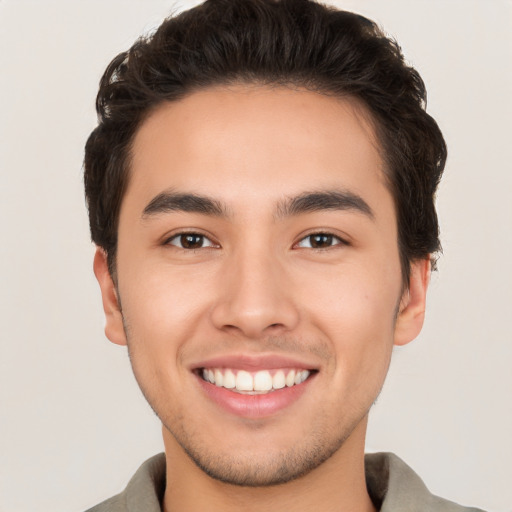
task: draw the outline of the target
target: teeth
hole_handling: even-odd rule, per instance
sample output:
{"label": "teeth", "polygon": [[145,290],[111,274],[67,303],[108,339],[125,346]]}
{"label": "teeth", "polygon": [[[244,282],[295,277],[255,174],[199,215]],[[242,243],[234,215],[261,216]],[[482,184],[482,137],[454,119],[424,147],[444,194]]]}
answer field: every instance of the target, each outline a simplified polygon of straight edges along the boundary
{"label": "teeth", "polygon": [[284,388],[286,383],[285,380],[285,376],[283,371],[279,370],[274,376],[272,380],[272,387],[275,389],[280,389]]}
{"label": "teeth", "polygon": [[309,377],[310,373],[308,370],[303,370],[300,372],[301,378],[301,383],[303,382]]}
{"label": "teeth", "polygon": [[250,373],[243,371],[238,371],[236,378],[236,389],[239,391],[254,391],[253,384],[253,379]]}
{"label": "teeth", "polygon": [[299,384],[305,381],[309,375],[309,371],[305,370],[299,372],[297,372],[295,376],[294,383],[295,384]]}
{"label": "teeth", "polygon": [[268,371],[260,371],[255,374],[254,378],[254,382],[253,389],[256,391],[269,391],[273,386],[273,379]]}
{"label": "teeth", "polygon": [[203,369],[202,373],[203,379],[219,387],[223,387],[227,389],[236,389],[237,392],[248,393],[264,393],[300,384],[306,380],[311,372],[307,370],[277,370],[273,376],[266,370],[262,370],[252,374],[246,371],[242,370],[235,372],[230,369],[217,369]]}
{"label": "teeth", "polygon": [[222,372],[218,369],[217,368],[214,372],[214,378],[215,376],[214,383],[219,386],[223,386],[223,382],[224,380]]}
{"label": "teeth", "polygon": [[289,387],[293,386],[295,383],[295,371],[290,371],[287,375],[285,381],[286,386]]}
{"label": "teeth", "polygon": [[222,386],[228,389],[232,389],[235,388],[236,384],[236,378],[234,374],[231,370],[227,370],[224,374]]}

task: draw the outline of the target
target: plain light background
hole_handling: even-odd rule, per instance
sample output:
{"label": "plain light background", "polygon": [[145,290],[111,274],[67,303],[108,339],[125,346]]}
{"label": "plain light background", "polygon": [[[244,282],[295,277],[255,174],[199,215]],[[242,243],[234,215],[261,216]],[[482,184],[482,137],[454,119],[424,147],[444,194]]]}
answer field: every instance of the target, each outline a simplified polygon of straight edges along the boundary
{"label": "plain light background", "polygon": [[[82,187],[81,168],[85,139],[95,125],[94,101],[99,78],[111,58],[131,45],[137,36],[154,28],[170,11],[193,3],[156,0],[52,1],[0,0],[0,512],[66,512],[83,510],[121,490],[142,461],[163,449],[159,422],[145,402],[133,378],[125,347],[112,346],[104,336],[100,296],[92,271],[93,248],[90,243]],[[416,342],[395,351],[390,374],[370,420],[367,450],[396,452],[420,474],[431,491],[464,504],[478,506],[494,512],[512,510],[512,370],[512,200],[511,130],[512,108],[512,2],[507,0],[347,0],[336,5],[368,15],[399,40],[406,56],[422,74],[429,92],[429,111],[438,121],[449,145],[449,159],[438,199],[444,253],[431,285],[425,329]]]}

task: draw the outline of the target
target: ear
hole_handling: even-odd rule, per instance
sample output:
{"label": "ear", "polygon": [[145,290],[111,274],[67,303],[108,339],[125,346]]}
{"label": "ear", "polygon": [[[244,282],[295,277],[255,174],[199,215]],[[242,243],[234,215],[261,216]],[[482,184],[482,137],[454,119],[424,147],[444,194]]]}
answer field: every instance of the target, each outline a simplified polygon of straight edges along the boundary
{"label": "ear", "polygon": [[124,329],[122,315],[115,285],[109,271],[107,263],[107,255],[103,249],[97,247],[93,265],[95,275],[100,287],[104,311],[106,320],[105,333],[108,339],[115,344],[126,345],[126,337]]}
{"label": "ear", "polygon": [[430,281],[431,267],[430,259],[423,259],[412,262],[411,266],[409,288],[404,291],[401,299],[395,327],[394,345],[405,345],[417,337],[421,331],[424,321],[425,316],[426,296],[428,286]]}

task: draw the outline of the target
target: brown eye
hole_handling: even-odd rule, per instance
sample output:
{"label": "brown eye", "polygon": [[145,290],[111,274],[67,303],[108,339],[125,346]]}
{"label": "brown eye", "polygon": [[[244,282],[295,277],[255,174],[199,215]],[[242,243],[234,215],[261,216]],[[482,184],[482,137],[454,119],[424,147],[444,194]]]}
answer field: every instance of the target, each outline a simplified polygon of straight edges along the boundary
{"label": "brown eye", "polygon": [[346,244],[343,240],[338,237],[328,233],[314,233],[303,238],[297,245],[298,247],[302,248],[325,249],[342,244]]}
{"label": "brown eye", "polygon": [[203,243],[203,237],[199,235],[191,234],[187,234],[185,235],[181,235],[180,238],[180,242],[182,247],[188,249],[196,249],[202,247]]}
{"label": "brown eye", "polygon": [[320,234],[310,235],[310,243],[312,248],[322,248],[329,247],[333,245],[333,237],[332,235]]}
{"label": "brown eye", "polygon": [[206,247],[213,247],[214,245],[208,238],[203,235],[195,233],[183,233],[175,236],[170,239],[167,243],[174,246],[184,249],[192,250],[196,249],[200,249]]}

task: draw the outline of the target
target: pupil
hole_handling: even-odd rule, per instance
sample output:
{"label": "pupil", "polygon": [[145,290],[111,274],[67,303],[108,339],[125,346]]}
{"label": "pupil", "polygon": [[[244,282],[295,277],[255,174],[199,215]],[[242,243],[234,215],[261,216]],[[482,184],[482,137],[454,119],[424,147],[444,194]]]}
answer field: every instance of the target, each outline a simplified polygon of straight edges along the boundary
{"label": "pupil", "polygon": [[319,248],[328,247],[332,245],[332,235],[317,234],[312,236],[311,245],[315,248]]}
{"label": "pupil", "polygon": [[190,249],[201,248],[202,244],[202,236],[198,235],[191,234],[181,235],[181,243],[184,248]]}

